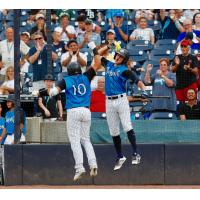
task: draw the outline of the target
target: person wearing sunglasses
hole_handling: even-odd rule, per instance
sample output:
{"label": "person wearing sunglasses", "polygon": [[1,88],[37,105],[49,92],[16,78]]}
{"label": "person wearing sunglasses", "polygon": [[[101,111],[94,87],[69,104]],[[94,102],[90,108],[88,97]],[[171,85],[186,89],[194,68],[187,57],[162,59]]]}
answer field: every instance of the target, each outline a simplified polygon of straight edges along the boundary
{"label": "person wearing sunglasses", "polygon": [[175,57],[172,63],[172,72],[176,73],[176,81],[177,79],[176,88],[176,96],[178,101],[185,102],[187,99],[187,93],[188,89],[194,89],[194,90],[197,94],[198,88],[197,84],[198,68],[198,62],[197,57],[189,53],[190,49],[190,42],[187,40],[183,40],[180,44],[182,52],[182,54],[175,56]]}

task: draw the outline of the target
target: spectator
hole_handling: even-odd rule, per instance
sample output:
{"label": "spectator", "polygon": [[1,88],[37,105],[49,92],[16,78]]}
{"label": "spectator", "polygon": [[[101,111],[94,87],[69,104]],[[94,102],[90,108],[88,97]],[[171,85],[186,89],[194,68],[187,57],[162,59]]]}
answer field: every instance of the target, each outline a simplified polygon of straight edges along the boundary
{"label": "spectator", "polygon": [[[55,96],[51,97],[44,95],[42,92],[43,89],[42,88],[39,92],[38,104],[42,113],[43,118],[48,120],[49,121],[62,120],[63,114],[63,109],[61,101],[61,95],[59,94]],[[47,74],[45,77],[44,81],[45,87],[48,91],[52,88],[54,83],[54,79],[52,75],[51,74]]]}
{"label": "spectator", "polygon": [[7,68],[6,73],[6,78],[5,82],[1,85],[0,90],[0,94],[9,94],[14,93],[14,68],[11,66]]}
{"label": "spectator", "polygon": [[79,11],[79,15],[84,15],[89,19],[97,21],[100,23],[102,21],[102,17],[103,17],[101,12],[97,9],[82,9]]}
{"label": "spectator", "polygon": [[161,34],[161,38],[164,39],[177,39],[177,38],[181,31],[182,33],[184,30],[184,29],[181,24],[177,17],[175,10],[171,9],[169,12],[169,16],[166,16],[166,14],[165,10],[161,9],[160,12],[160,18],[162,26]]}
{"label": "spectator", "polygon": [[[2,61],[0,61],[0,82],[4,82],[5,81],[5,77],[6,69],[10,66],[14,66],[14,50],[13,33],[13,28],[7,28],[5,32],[6,35],[6,39],[0,42],[0,54],[2,57]],[[20,41],[20,51],[22,55],[22,57],[27,55],[29,51],[30,48],[22,41]]]}
{"label": "spectator", "polygon": [[[40,32],[36,32],[33,37],[34,39],[35,46],[30,49],[28,55],[28,61],[32,64],[33,72],[33,87],[36,91],[37,90],[43,87],[43,82],[44,78],[47,73],[47,50],[46,45],[43,36],[44,35]],[[56,61],[57,57],[56,53],[54,52],[52,52],[52,60],[55,61]]]}
{"label": "spectator", "polygon": [[45,40],[45,42],[47,38],[46,37],[46,33],[45,22],[45,18],[44,14],[40,13],[38,13],[38,15],[37,13],[35,17],[36,21],[36,25],[32,28],[30,32],[31,36],[35,34],[33,33],[40,32],[41,32],[43,36],[43,37]]}
{"label": "spectator", "polygon": [[175,56],[174,60],[172,64],[172,71],[177,74],[176,75],[177,84],[176,85],[176,94],[177,100],[181,101],[183,102],[187,100],[187,90],[190,89],[194,89],[197,93],[198,88],[197,84],[198,68],[198,61],[196,57],[190,54],[189,55],[190,46],[189,48],[190,44],[189,41],[185,40],[184,39],[181,43],[181,46],[182,54]]}
{"label": "spectator", "polygon": [[91,112],[106,112],[105,103],[105,77],[101,76],[99,77],[98,78],[97,89],[93,91],[92,90],[91,97],[91,101],[90,108]]}
{"label": "spectator", "polygon": [[116,39],[117,41],[121,41],[122,45],[125,46],[125,44],[128,40],[128,30],[127,25],[126,27],[123,23],[123,18],[124,16],[122,12],[116,12],[114,15],[114,24],[113,24],[108,28],[110,29],[114,29],[114,30],[116,34]]}
{"label": "spectator", "polygon": [[20,35],[21,42],[22,40],[26,45],[30,47],[31,46],[30,41],[30,33],[28,32],[22,32]]}
{"label": "spectator", "polygon": [[187,19],[193,20],[194,15],[197,13],[199,13],[199,10],[195,9],[188,9],[184,11],[183,16]]}
{"label": "spectator", "polygon": [[200,12],[199,12],[195,14],[193,18],[193,27],[192,28],[196,31],[200,31]]}
{"label": "spectator", "polygon": [[76,32],[74,26],[73,26],[69,24],[70,21],[69,14],[65,12],[63,14],[62,12],[59,16],[60,20],[61,38],[61,41],[62,39],[65,43],[72,39],[74,39],[76,35]]}
{"label": "spectator", "polygon": [[[6,118],[2,117],[2,102],[0,102],[0,145],[3,145],[5,140],[5,137],[2,137],[2,133],[5,127],[5,119]],[[1,160],[1,156],[0,154],[0,158]],[[0,150],[1,152],[1,148]]]}
{"label": "spectator", "polygon": [[62,72],[67,72],[67,66],[70,64],[75,62],[76,63],[80,66],[81,66],[83,72],[86,68],[87,64],[87,56],[83,53],[81,53],[76,40],[70,40],[67,44],[68,52],[64,53],[61,58],[62,70]]}
{"label": "spectator", "polygon": [[120,14],[124,15],[124,13],[122,9],[108,9],[106,12],[106,16],[105,17],[108,22],[108,23],[112,28],[114,21],[114,17],[116,13],[122,13]]}
{"label": "spectator", "polygon": [[163,110],[176,111],[176,98],[175,91],[176,79],[175,74],[171,72],[168,70],[170,63],[169,59],[165,58],[161,58],[159,62],[160,63],[160,67],[155,74],[152,75],[151,72],[153,66],[150,64],[147,65],[147,69],[146,74],[144,79],[145,83],[150,84],[152,84],[153,88],[152,94],[156,96],[168,96],[171,98],[167,99],[153,99],[152,104],[152,109],[153,111],[158,110]]}
{"label": "spectator", "polygon": [[187,97],[188,101],[184,103],[179,107],[180,119],[183,120],[189,120],[200,119],[200,102],[198,101],[197,100],[196,93],[194,89],[188,89],[187,93]]}
{"label": "spectator", "polygon": [[92,41],[94,42],[96,46],[99,46],[101,43],[101,38],[99,34],[93,32],[93,22],[89,19],[88,18],[85,22],[85,33],[78,35],[77,40],[80,49],[83,48],[87,48],[88,43]]}
{"label": "spectator", "polygon": [[154,32],[153,32],[152,28],[147,28],[147,19],[145,17],[141,17],[139,20],[139,28],[135,29],[130,36],[130,40],[147,40],[151,42],[151,44],[154,44],[155,40]]}
{"label": "spectator", "polygon": [[14,131],[14,98],[15,100],[14,94],[10,94],[9,96],[8,94],[8,98],[6,103],[9,110],[6,112],[5,119],[5,127],[3,130],[2,134],[0,138],[0,143],[5,136],[5,140],[4,144],[13,144],[21,142],[25,142],[26,124],[26,118],[25,113],[21,108],[20,111],[20,131],[18,140],[15,140]]}

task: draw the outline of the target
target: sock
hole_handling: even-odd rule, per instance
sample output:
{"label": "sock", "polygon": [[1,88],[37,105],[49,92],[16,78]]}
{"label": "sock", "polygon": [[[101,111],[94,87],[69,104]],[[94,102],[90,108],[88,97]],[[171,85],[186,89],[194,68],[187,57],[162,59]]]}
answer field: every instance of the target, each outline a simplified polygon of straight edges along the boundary
{"label": "sock", "polygon": [[131,144],[133,152],[133,155],[136,155],[137,153],[137,149],[136,140],[135,133],[132,128],[131,130],[127,132],[127,134],[129,141]]}
{"label": "sock", "polygon": [[123,156],[121,148],[121,139],[119,135],[117,136],[113,136],[112,139],[113,137],[113,142],[115,147],[116,153],[117,151],[117,156],[118,158],[122,158]]}

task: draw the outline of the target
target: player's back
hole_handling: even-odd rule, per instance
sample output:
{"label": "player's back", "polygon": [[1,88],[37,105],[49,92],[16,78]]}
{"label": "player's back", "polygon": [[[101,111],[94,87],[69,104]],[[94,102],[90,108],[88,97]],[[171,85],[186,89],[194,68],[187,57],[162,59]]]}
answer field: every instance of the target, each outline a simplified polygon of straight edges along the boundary
{"label": "player's back", "polygon": [[83,74],[81,75],[68,76],[64,78],[66,85],[65,94],[66,92],[66,109],[68,109],[80,107],[89,107],[90,105],[90,100],[91,92],[90,83],[87,77]]}

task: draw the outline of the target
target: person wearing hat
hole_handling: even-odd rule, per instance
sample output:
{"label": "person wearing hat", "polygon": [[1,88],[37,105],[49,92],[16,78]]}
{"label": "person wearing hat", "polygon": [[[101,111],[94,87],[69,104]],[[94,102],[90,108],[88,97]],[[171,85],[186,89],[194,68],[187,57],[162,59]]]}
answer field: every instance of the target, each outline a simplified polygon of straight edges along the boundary
{"label": "person wearing hat", "polygon": [[39,31],[40,32],[41,32],[45,41],[47,40],[46,35],[45,21],[45,17],[42,13],[38,13],[38,15],[37,13],[35,17],[36,23],[36,25],[31,29],[30,34],[31,36],[35,33]]}
{"label": "person wearing hat", "polygon": [[26,141],[25,137],[26,129],[26,117],[25,113],[21,108],[20,111],[20,133],[18,141],[15,141],[14,128],[14,107],[15,95],[13,94],[9,94],[7,99],[6,102],[6,103],[8,110],[5,115],[5,127],[3,130],[2,134],[0,138],[0,143],[5,136],[5,140],[4,144],[15,144],[21,142],[25,143],[24,142]]}
{"label": "person wearing hat", "polygon": [[90,42],[94,42],[96,46],[99,46],[101,43],[101,39],[100,35],[94,32],[93,31],[93,21],[90,19],[86,19],[85,22],[85,33],[78,35],[77,40],[80,49],[82,48],[86,48],[88,47],[88,43]]}
{"label": "person wearing hat", "polygon": [[187,90],[190,89],[194,89],[196,92],[197,94],[198,88],[197,82],[198,70],[198,62],[197,57],[189,53],[190,49],[190,41],[186,40],[184,40],[180,43],[182,54],[178,55],[176,55],[172,63],[172,72],[176,73],[176,97],[178,101],[185,102],[187,99]]}
{"label": "person wearing hat", "polygon": [[85,71],[87,64],[87,55],[81,52],[80,51],[77,41],[73,39],[73,40],[68,41],[67,45],[68,51],[62,55],[61,60],[62,68],[62,72],[67,72],[67,68],[69,64],[74,62],[81,67],[83,71]]}
{"label": "person wearing hat", "polygon": [[[48,121],[62,120],[63,114],[63,109],[61,99],[61,95],[59,94],[55,96],[51,97],[50,97],[43,93],[43,90],[45,89],[40,89],[42,90],[39,90],[38,104],[42,114],[43,118],[44,119]],[[45,87],[48,91],[53,87],[54,83],[55,82],[53,77],[51,74],[47,74],[45,77],[44,81]]]}
{"label": "person wearing hat", "polygon": [[30,46],[30,33],[26,31],[24,33],[23,31],[20,35],[20,39],[28,46]]}

